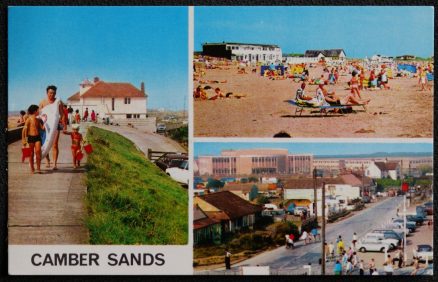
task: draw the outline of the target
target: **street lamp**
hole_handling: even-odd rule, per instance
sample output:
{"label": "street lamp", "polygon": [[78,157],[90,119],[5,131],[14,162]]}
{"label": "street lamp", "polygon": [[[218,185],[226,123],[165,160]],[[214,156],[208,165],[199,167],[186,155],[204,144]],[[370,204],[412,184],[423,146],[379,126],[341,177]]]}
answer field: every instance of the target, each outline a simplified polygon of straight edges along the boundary
{"label": "street lamp", "polygon": [[326,258],[325,249],[325,243],[324,245],[325,239],[325,195],[325,182],[323,182],[322,185],[322,228],[321,232],[322,250],[322,260],[321,271],[321,275],[325,275],[325,269],[326,265],[325,256]]}
{"label": "street lamp", "polygon": [[315,166],[313,170],[314,194],[313,209],[314,215],[317,222],[317,170]]}

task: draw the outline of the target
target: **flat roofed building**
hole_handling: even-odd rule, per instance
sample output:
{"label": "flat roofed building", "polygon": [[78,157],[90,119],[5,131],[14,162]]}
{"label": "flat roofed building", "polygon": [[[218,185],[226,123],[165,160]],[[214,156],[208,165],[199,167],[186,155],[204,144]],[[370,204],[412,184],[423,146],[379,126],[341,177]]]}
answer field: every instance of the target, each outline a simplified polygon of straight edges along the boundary
{"label": "flat roofed building", "polygon": [[287,149],[252,149],[248,150],[228,150],[222,151],[220,156],[199,156],[196,161],[197,162],[199,175],[231,176],[248,175],[262,175],[266,176],[298,174],[299,175],[310,175],[313,168],[313,156],[310,154],[289,154]]}
{"label": "flat roofed building", "polygon": [[282,53],[281,49],[278,45],[268,44],[237,43],[235,42],[224,42],[220,43],[206,43],[202,44],[203,50],[202,54],[206,56],[217,57],[233,60],[253,62],[266,62],[273,63],[282,61]]}

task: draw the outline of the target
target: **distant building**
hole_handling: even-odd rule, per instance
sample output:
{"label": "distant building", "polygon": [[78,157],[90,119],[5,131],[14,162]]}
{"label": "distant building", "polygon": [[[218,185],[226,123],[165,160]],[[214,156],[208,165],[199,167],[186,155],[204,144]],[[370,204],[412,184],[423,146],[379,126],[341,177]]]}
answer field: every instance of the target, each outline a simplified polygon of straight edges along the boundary
{"label": "distant building", "polygon": [[247,228],[252,229],[257,217],[259,216],[263,208],[259,205],[255,205],[228,191],[222,191],[216,193],[206,194],[202,196],[194,197],[194,204],[198,206],[207,217],[221,223],[221,234],[232,232],[233,233],[242,229],[243,228]]}
{"label": "distant building", "polygon": [[222,151],[220,156],[198,156],[197,161],[198,171],[199,175],[231,176],[246,175],[274,176],[277,175],[310,175],[312,171],[313,155],[309,154],[289,154],[287,149],[250,149],[246,150],[230,150]]}
{"label": "distant building", "polygon": [[203,49],[202,54],[205,56],[218,57],[233,60],[253,62],[270,62],[268,63],[282,61],[282,52],[280,47],[276,45],[266,44],[237,43],[228,42],[224,42],[220,43],[205,43],[202,45]]}
{"label": "distant building", "polygon": [[384,178],[388,178],[388,177],[394,180],[399,179],[400,175],[400,167],[399,163],[395,162],[375,162],[368,166],[368,167],[365,172],[365,175],[371,178],[377,179]]}
{"label": "distant building", "polygon": [[320,60],[324,60],[328,59],[333,60],[339,60],[343,61],[346,60],[346,55],[344,50],[342,49],[330,49],[326,50],[306,50],[305,54],[303,55],[306,57],[314,58],[318,58],[318,62]]}
{"label": "distant building", "polygon": [[403,55],[401,56],[397,56],[396,59],[401,60],[413,60],[417,57],[413,55]]}
{"label": "distant building", "polygon": [[105,82],[96,77],[92,83],[87,79],[80,83],[80,90],[67,99],[67,104],[72,106],[74,110],[79,109],[82,118],[82,115],[87,107],[90,116],[92,110],[99,114],[99,118],[109,117],[113,119],[146,119],[147,115],[147,95],[145,92],[144,83],[141,83],[140,89],[136,88],[130,83],[123,83]]}

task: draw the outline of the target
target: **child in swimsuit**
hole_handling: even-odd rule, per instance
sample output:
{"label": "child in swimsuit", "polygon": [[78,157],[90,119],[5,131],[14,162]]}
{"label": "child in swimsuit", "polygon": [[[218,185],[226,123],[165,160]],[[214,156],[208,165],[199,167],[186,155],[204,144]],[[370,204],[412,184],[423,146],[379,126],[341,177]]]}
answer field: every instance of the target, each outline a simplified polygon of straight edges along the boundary
{"label": "child in swimsuit", "polygon": [[357,78],[357,73],[354,73],[351,80],[350,81],[351,92],[353,95],[357,95],[357,96],[360,100],[361,98],[359,90],[359,82]]}
{"label": "child in swimsuit", "polygon": [[73,124],[72,127],[73,132],[64,131],[63,133],[71,136],[72,143],[71,147],[73,162],[73,167],[76,168],[80,167],[80,161],[77,157],[79,152],[81,152],[81,146],[83,142],[82,134],[79,133],[79,125],[77,124]]}
{"label": "child in swimsuit", "polygon": [[26,119],[24,127],[22,133],[22,140],[23,146],[29,145],[31,150],[31,154],[29,160],[31,171],[31,173],[35,173],[34,164],[34,157],[35,155],[37,169],[36,173],[41,173],[40,164],[41,166],[41,148],[42,142],[39,130],[45,130],[44,126],[40,120],[36,117],[39,113],[39,107],[36,105],[31,105],[28,109],[28,118]]}

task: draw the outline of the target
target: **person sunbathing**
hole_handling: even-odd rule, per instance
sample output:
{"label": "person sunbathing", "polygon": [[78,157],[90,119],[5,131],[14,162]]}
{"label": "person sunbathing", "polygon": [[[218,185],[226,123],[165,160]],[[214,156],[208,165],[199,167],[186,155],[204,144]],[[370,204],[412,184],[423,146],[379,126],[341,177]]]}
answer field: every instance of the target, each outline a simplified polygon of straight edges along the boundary
{"label": "person sunbathing", "polygon": [[201,88],[203,87],[199,86],[195,89],[193,96],[195,100],[206,100],[207,98],[206,92]]}
{"label": "person sunbathing", "polygon": [[308,101],[313,99],[312,97],[305,95],[305,91],[304,90],[306,86],[307,85],[303,82],[300,87],[296,92],[296,100],[299,101],[299,100]]}

